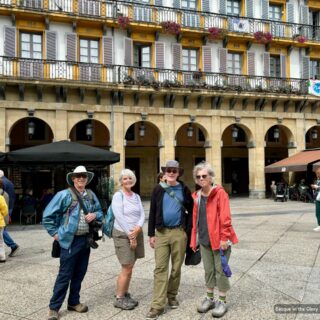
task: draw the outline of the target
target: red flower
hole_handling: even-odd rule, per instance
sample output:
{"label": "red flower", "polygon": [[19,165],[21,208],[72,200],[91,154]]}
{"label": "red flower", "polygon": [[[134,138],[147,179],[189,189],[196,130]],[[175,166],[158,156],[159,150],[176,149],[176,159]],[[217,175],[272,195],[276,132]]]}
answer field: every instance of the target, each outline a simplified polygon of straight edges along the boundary
{"label": "red flower", "polygon": [[177,35],[181,33],[181,28],[180,24],[177,23],[173,21],[165,21],[167,22],[162,22],[161,24],[165,33],[174,34],[172,35]]}
{"label": "red flower", "polygon": [[126,29],[127,29],[130,24],[130,20],[129,17],[123,16],[118,16],[118,17],[117,21],[119,26],[121,27],[119,28]]}
{"label": "red flower", "polygon": [[272,41],[273,37],[271,33],[269,32],[258,31],[254,33],[254,38],[255,38],[257,42],[262,43],[268,43]]}

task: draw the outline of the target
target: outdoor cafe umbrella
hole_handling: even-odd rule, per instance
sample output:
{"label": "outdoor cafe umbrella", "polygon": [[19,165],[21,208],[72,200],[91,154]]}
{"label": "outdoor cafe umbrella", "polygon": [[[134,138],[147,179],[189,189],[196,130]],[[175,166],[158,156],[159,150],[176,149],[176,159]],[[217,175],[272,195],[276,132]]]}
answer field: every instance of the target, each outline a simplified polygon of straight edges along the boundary
{"label": "outdoor cafe umbrella", "polygon": [[5,159],[5,153],[0,152],[0,162],[4,161]]}
{"label": "outdoor cafe umbrella", "polygon": [[115,152],[110,151],[74,142],[64,140],[60,141],[12,151],[7,153],[7,158],[8,162],[18,163],[39,164],[43,163],[80,164],[109,165],[120,161],[120,154]]}

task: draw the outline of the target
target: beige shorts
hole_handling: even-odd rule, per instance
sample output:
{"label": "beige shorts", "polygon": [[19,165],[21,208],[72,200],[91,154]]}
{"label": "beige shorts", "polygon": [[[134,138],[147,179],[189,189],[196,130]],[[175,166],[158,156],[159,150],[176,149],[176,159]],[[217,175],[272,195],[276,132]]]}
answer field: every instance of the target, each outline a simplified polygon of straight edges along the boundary
{"label": "beige shorts", "polygon": [[125,233],[114,228],[113,231],[112,235],[114,243],[116,255],[121,265],[132,264],[134,264],[137,259],[144,258],[145,254],[144,245],[144,239],[142,231],[137,237],[137,246],[135,250],[131,249],[130,246],[130,242],[126,234],[127,233]]}

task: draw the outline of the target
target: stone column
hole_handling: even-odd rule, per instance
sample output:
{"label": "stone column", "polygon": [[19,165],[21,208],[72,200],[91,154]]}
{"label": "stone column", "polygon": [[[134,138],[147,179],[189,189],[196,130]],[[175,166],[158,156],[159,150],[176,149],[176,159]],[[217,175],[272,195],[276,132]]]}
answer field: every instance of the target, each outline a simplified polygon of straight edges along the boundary
{"label": "stone column", "polygon": [[164,165],[168,160],[172,160],[175,159],[175,147],[174,142],[175,138],[174,123],[174,116],[170,114],[165,114],[164,116],[163,135],[163,139],[164,147],[159,150],[160,167]]}
{"label": "stone column", "polygon": [[124,169],[125,165],[125,148],[124,144],[125,134],[123,126],[123,113],[121,112],[114,112],[113,116],[114,122],[115,125],[113,126],[114,130],[114,133],[110,132],[111,135],[113,135],[113,141],[114,145],[112,147],[112,151],[119,153],[120,153],[120,161],[110,166],[110,176],[114,177],[115,187],[119,186],[118,185],[118,183],[119,175],[122,169]]}
{"label": "stone column", "polygon": [[265,164],[265,158],[264,135],[264,131],[263,133],[264,128],[263,124],[264,118],[256,118],[256,130],[254,138],[255,142],[248,150],[249,174],[249,198],[256,198],[260,199],[265,198],[265,190],[266,192],[265,183],[265,174],[264,170]]}
{"label": "stone column", "polygon": [[211,163],[214,169],[215,173],[215,179],[216,183],[221,184],[222,184],[222,171],[221,150],[221,135],[220,118],[216,116],[212,116],[211,127],[211,137],[209,137],[209,140],[211,140],[211,148],[206,149],[206,157],[207,161]]}
{"label": "stone column", "polygon": [[56,119],[54,136],[54,140],[57,141],[63,140],[67,140],[69,139],[69,135],[68,135],[70,128],[68,128],[68,114],[66,110],[56,110]]}

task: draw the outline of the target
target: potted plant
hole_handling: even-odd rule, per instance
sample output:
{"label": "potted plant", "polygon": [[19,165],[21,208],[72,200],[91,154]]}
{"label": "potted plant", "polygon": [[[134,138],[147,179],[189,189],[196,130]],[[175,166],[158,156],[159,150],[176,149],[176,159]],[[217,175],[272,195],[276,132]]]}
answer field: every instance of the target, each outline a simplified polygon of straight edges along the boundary
{"label": "potted plant", "polygon": [[213,40],[219,39],[219,38],[223,37],[224,33],[225,35],[225,30],[221,29],[217,27],[210,27],[209,29],[208,27],[209,34],[209,38]]}
{"label": "potted plant", "polygon": [[306,39],[307,38],[303,35],[298,34],[294,36],[293,39],[299,43],[305,43]]}
{"label": "potted plant", "polygon": [[166,22],[162,22],[161,25],[165,33],[176,35],[179,35],[181,32],[181,28],[180,24],[173,21],[164,21]]}
{"label": "potted plant", "polygon": [[272,34],[269,32],[258,31],[254,33],[254,37],[257,42],[260,43],[266,44],[267,43],[271,42],[273,38]]}
{"label": "potted plant", "polygon": [[130,25],[130,21],[129,17],[125,16],[119,15],[117,19],[118,24],[121,29],[127,29]]}

